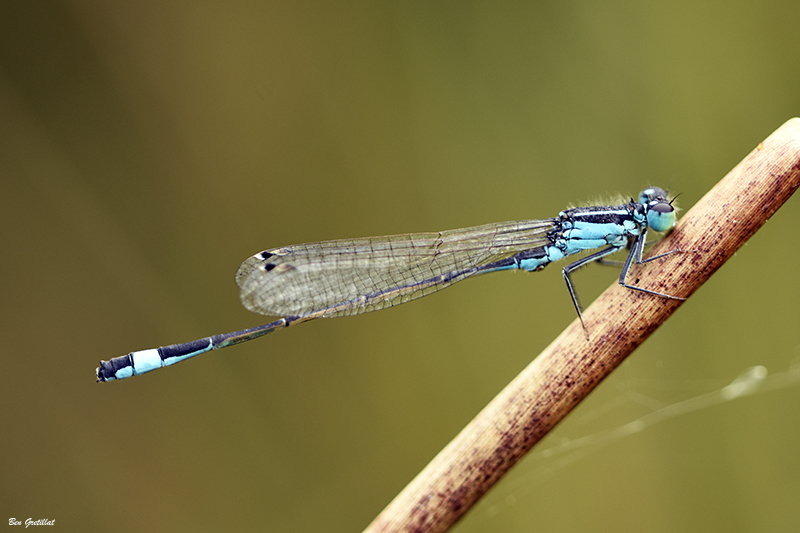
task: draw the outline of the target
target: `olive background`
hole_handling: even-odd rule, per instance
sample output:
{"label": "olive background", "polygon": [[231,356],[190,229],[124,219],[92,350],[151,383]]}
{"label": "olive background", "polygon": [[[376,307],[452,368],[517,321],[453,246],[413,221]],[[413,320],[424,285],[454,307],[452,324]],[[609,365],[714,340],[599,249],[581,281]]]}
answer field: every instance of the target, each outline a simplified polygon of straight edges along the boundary
{"label": "olive background", "polygon": [[[0,7],[0,303],[0,480],[0,519],[52,518],[61,531],[361,531],[469,420],[575,318],[558,265],[537,273],[504,273],[472,279],[424,299],[378,313],[316,321],[121,383],[95,384],[93,372],[99,360],[268,322],[240,306],[232,276],[243,259],[266,248],[317,240],[448,229],[506,220],[552,217],[567,206],[630,197],[651,184],[667,188],[687,210],[770,133],[800,112],[800,5],[795,2],[295,2],[233,2],[4,1]],[[798,328],[799,199],[792,199],[636,352],[456,525],[453,531],[791,531],[800,524],[800,389],[792,371],[800,360]],[[756,364],[778,377],[755,394],[715,404],[717,392]],[[614,269],[591,266],[574,275],[577,290],[587,305],[618,276]],[[618,429],[657,412],[666,418],[624,438]]]}

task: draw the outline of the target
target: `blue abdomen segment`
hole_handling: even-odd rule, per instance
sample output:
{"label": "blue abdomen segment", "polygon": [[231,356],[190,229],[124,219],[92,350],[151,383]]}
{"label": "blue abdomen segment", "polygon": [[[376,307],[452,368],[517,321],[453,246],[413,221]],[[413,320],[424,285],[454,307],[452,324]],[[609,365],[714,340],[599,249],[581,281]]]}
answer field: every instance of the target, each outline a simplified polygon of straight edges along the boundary
{"label": "blue abdomen segment", "polygon": [[560,260],[565,256],[562,250],[564,246],[562,242],[561,245],[550,245],[538,247],[518,253],[495,262],[484,265],[478,268],[478,272],[483,273],[522,269],[528,271],[535,271],[540,270],[552,262]]}
{"label": "blue abdomen segment", "polygon": [[215,349],[211,338],[205,338],[180,345],[173,345],[154,349],[150,349],[133,352],[125,356],[115,358],[108,361],[101,361],[101,365],[97,370],[98,381],[108,381],[122,379],[152,371],[162,367],[171,365],[200,354]]}
{"label": "blue abdomen segment", "polygon": [[531,272],[540,270],[549,264],[564,258],[567,254],[557,245],[549,245],[551,246],[546,246],[541,249],[541,254],[533,257],[522,257],[518,258],[518,268]]}

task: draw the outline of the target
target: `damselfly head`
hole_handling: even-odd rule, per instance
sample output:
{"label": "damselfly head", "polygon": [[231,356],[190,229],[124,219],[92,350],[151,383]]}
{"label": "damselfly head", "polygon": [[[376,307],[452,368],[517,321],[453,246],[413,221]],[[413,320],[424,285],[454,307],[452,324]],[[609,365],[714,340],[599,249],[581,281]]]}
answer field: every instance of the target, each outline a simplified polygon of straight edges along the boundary
{"label": "damselfly head", "polygon": [[641,192],[639,196],[639,201],[647,211],[647,222],[649,227],[654,230],[660,232],[664,232],[675,226],[677,221],[675,209],[672,205],[671,201],[668,200],[666,191],[657,187],[651,187]]}

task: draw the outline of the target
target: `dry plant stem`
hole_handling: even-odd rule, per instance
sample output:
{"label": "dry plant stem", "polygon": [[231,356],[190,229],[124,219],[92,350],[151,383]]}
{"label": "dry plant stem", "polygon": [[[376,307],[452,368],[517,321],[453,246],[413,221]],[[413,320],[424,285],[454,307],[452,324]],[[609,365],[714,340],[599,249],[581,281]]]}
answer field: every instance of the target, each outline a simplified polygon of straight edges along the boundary
{"label": "dry plant stem", "polygon": [[[526,453],[683,303],[627,290],[615,283],[583,314],[591,337],[587,343],[577,319],[463,429],[387,507],[365,531],[370,532],[445,532]],[[675,249],[697,251],[676,254],[632,269],[629,281],[642,287],[673,295],[688,297],[696,290],[761,227],[800,185],[800,118],[794,118],[786,123],[756,148],[680,220],[677,228],[651,251],[652,255]]]}

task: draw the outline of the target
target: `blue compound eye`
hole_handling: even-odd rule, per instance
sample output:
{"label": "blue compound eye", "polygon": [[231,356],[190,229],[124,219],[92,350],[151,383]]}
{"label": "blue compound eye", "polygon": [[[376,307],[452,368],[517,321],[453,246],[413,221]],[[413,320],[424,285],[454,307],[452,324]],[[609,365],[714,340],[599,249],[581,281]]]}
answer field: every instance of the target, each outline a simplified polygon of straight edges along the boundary
{"label": "blue compound eye", "polygon": [[674,207],[665,201],[657,201],[648,206],[647,221],[649,227],[658,232],[663,232],[675,226],[676,222],[676,217]]}
{"label": "blue compound eye", "polygon": [[651,187],[642,191],[639,196],[639,203],[644,204],[648,204],[654,201],[659,201],[666,202],[667,198],[667,194],[665,190],[658,187]]}

